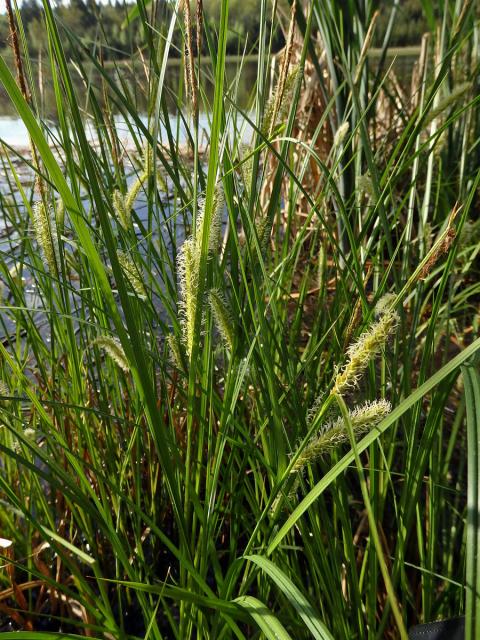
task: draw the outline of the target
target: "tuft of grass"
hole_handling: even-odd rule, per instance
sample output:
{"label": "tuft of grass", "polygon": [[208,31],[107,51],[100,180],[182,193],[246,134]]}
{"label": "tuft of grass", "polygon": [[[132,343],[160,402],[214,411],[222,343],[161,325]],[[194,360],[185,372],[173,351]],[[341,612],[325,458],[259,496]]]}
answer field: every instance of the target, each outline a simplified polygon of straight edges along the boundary
{"label": "tuft of grass", "polygon": [[[0,59],[0,81],[29,133],[31,150],[24,155],[2,143],[0,198],[0,531],[0,624],[9,619],[18,638],[42,638],[59,629],[65,637],[180,639],[279,638],[405,638],[410,624],[466,613],[470,637],[478,625],[474,544],[478,452],[475,447],[479,335],[478,223],[480,104],[477,90],[479,25],[472,3],[446,4],[433,19],[410,87],[387,54],[399,7],[392,5],[380,52],[371,50],[379,3],[293,2],[286,13],[280,4],[259,0],[260,30],[256,41],[240,41],[236,60],[226,61],[226,42],[235,36],[225,0],[216,24],[202,2],[154,6],[139,0],[130,15],[144,35],[140,64],[129,79],[125,64],[102,65],[102,24],[95,43],[84,43],[62,23],[45,0],[40,15],[50,45],[44,62],[54,99],[55,128],[44,115],[20,14],[13,7],[10,18],[21,88],[5,61]],[[168,86],[166,72],[178,36],[184,39],[177,86]],[[285,21],[285,50],[275,55],[271,48],[274,30]],[[248,96],[239,94],[247,64],[257,69]],[[197,59],[194,44],[204,41],[210,59]],[[63,55],[68,40],[74,61]]]}

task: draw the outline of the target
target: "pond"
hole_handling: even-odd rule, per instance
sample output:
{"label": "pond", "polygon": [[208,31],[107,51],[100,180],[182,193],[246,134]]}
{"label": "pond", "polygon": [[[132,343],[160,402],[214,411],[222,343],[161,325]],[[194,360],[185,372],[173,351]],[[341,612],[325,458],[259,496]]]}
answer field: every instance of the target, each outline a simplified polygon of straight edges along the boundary
{"label": "pond", "polygon": [[[116,113],[115,103],[126,90],[129,94],[128,101],[135,105],[143,124],[147,124],[147,103],[145,98],[147,81],[144,70],[139,63],[133,64],[125,62],[109,70],[110,80],[118,92],[111,88],[109,90],[112,111]],[[17,115],[4,89],[0,86],[0,141],[10,146],[18,148],[27,148],[29,143],[27,131],[22,121]],[[165,80],[164,92],[170,117],[170,125],[175,132],[178,124],[180,144],[186,142],[186,130],[183,122],[178,120],[177,97],[183,86],[182,71],[179,61],[175,60],[168,64]],[[71,75],[79,101],[80,110],[85,116],[87,132],[92,139],[96,138],[93,128],[88,126],[89,116],[91,112],[90,99],[93,92],[101,105],[103,101],[103,93],[102,78],[98,70],[92,69],[88,83],[84,82],[75,69],[71,66]],[[38,74],[35,89],[39,111],[54,135],[56,128],[56,107],[53,81],[43,74]],[[236,100],[241,109],[247,108],[251,90],[255,84],[257,60],[254,56],[245,60],[235,88]],[[202,90],[207,100],[211,103],[214,91],[214,86],[211,65],[207,59],[202,66]],[[121,139],[130,139],[129,128],[126,119],[117,113],[114,117],[115,125]],[[227,83],[232,82],[238,70],[240,63],[238,59],[228,61],[226,68]],[[206,113],[200,113],[199,122],[201,133],[209,130],[209,121]],[[165,124],[160,123],[159,137],[165,134]]]}

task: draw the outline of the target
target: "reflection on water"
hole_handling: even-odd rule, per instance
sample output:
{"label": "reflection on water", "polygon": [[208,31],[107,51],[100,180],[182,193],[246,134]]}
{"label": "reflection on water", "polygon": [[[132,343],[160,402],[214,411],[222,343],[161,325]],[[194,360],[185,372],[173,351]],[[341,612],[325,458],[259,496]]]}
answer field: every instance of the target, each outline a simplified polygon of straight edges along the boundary
{"label": "reflection on water", "polygon": [[[0,140],[7,145],[18,149],[28,151],[29,142],[27,129],[23,122],[20,118],[12,116],[0,116]],[[122,116],[116,115],[114,119],[116,129],[122,146],[126,149],[132,148],[131,127],[137,128],[132,122],[128,123]],[[177,134],[180,145],[187,143],[187,129],[183,120],[173,113],[169,115],[169,129]],[[209,119],[206,113],[199,113],[199,147],[204,149],[208,141],[208,134],[210,126]],[[87,137],[93,144],[97,140],[98,134],[91,120],[87,119],[85,123]],[[158,138],[161,143],[167,143],[167,129],[164,122],[160,120],[159,125]],[[242,120],[243,124],[243,139],[246,143],[251,137],[252,128]],[[51,139],[56,139],[58,131],[55,125],[51,123],[48,129]],[[140,116],[141,121],[146,127],[148,123],[146,116]],[[228,132],[233,133],[234,129],[231,125]],[[250,112],[249,118],[253,117]]]}

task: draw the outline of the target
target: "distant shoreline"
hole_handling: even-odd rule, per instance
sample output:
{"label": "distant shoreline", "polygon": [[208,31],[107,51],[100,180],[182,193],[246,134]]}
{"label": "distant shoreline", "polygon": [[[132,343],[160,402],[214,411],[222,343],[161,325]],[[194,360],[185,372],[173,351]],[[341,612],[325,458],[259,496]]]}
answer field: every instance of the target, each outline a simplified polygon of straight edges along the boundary
{"label": "distant shoreline", "polygon": [[[421,45],[408,45],[410,46],[392,47],[387,48],[387,57],[411,57],[420,55]],[[238,55],[226,55],[226,64],[243,61],[246,62],[254,62],[258,58],[257,54],[249,54],[244,56]],[[113,61],[105,61],[105,67],[110,68],[116,65],[127,65],[132,63],[132,59],[124,59]],[[367,55],[372,58],[379,58],[382,52],[382,48],[370,48]],[[179,66],[182,62],[182,58],[175,57],[168,60],[168,64],[174,66]],[[208,64],[212,61],[210,57],[202,56],[201,60],[201,64]],[[138,62],[135,58],[133,61]]]}
{"label": "distant shoreline", "polygon": [[[391,58],[395,57],[404,58],[419,56],[421,48],[420,45],[410,45],[398,47],[389,47],[387,50],[387,57]],[[117,66],[130,66],[138,64],[143,65],[139,57],[133,57],[131,58],[124,58],[116,60],[108,60],[104,61],[104,65],[105,69],[111,69]],[[230,64],[242,61],[249,63],[256,61],[258,58],[257,54],[249,54],[244,56],[231,54],[226,56],[226,63]],[[374,59],[380,57],[382,50],[381,48],[371,48],[368,52],[368,56]],[[177,57],[173,57],[168,59],[168,65],[174,66],[179,66],[182,62],[182,58]],[[201,60],[201,64],[208,64],[212,61],[210,57],[202,56]],[[38,64],[38,58],[30,58],[33,63]]]}

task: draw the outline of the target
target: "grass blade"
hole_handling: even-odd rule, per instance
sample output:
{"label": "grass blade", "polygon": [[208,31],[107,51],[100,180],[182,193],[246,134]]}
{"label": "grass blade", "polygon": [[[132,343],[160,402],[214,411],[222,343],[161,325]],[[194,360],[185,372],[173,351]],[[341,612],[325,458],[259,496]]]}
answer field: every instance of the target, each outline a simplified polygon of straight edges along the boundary
{"label": "grass blade", "polygon": [[291,640],[291,637],[277,618],[272,613],[264,603],[252,596],[241,596],[233,601],[246,610],[257,624],[268,640]]}
{"label": "grass blade", "polygon": [[[407,397],[378,426],[358,443],[358,453],[362,452],[374,442],[410,408],[447,376],[460,366],[480,348],[480,338],[478,338]],[[300,517],[308,510],[313,503],[330,485],[354,460],[354,454],[352,450],[342,458],[317,484],[300,503],[282,526],[269,545],[267,551],[269,555],[275,550]]]}
{"label": "grass blade", "polygon": [[468,491],[467,502],[466,569],[466,623],[465,636],[466,640],[473,640],[480,637],[480,375],[477,367],[472,362],[462,366],[462,371],[465,389],[467,428]]}
{"label": "grass blade", "polygon": [[333,637],[322,622],[317,612],[300,590],[296,587],[290,578],[271,561],[259,555],[244,556],[248,560],[254,563],[270,576],[295,609],[316,640],[333,640]]}

